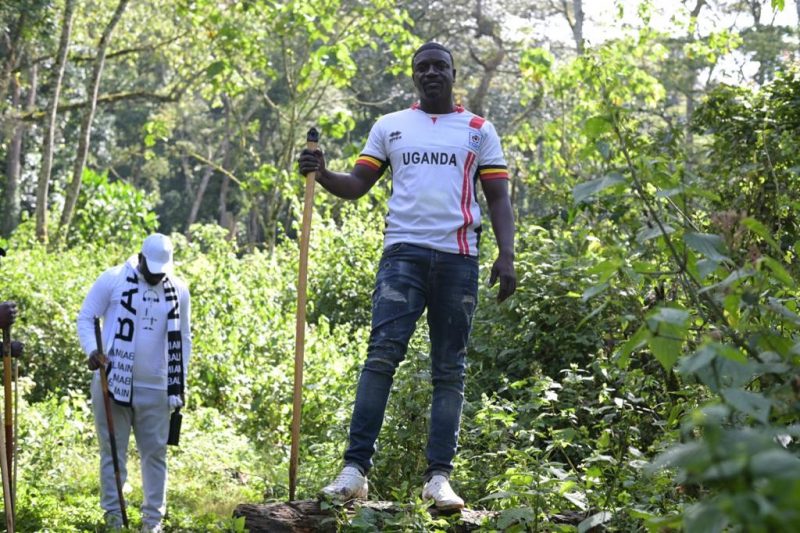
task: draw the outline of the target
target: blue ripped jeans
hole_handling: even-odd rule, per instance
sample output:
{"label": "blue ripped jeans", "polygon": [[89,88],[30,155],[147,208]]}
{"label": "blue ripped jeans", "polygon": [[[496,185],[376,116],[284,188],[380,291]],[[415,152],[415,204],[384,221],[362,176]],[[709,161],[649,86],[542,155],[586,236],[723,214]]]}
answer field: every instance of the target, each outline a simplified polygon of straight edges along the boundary
{"label": "blue ripped jeans", "polygon": [[365,475],[371,467],[376,440],[380,431],[395,371],[405,356],[409,340],[415,329],[417,321],[427,306],[431,346],[431,372],[433,388],[430,424],[426,453],[428,464],[426,476],[435,471],[450,473],[453,468],[452,461],[456,452],[463,398],[466,349],[477,299],[478,277],[478,258],[442,252],[400,242],[385,249],[380,263],[373,295],[372,326],[366,361],[360,376],[350,428],[349,446],[344,456],[345,464],[356,465]]}

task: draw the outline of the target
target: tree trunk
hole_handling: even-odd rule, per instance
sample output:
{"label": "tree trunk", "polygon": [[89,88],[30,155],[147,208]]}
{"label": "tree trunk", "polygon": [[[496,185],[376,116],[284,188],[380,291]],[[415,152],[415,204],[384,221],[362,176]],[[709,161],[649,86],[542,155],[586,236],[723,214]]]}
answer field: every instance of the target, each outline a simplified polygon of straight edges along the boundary
{"label": "tree trunk", "polygon": [[[294,502],[259,505],[251,504],[239,504],[233,512],[233,518],[245,517],[245,528],[252,533],[287,533],[336,532],[338,510],[344,511],[348,518],[352,518],[356,511],[352,504],[340,509],[321,509],[318,500],[303,500]],[[484,521],[493,519],[498,513],[490,511],[466,510],[461,511],[459,521],[448,530],[457,533],[479,530]],[[370,515],[375,521],[376,530],[381,530],[384,519],[405,511],[402,506],[389,502],[364,501],[357,504],[358,508],[369,509]],[[429,513],[434,517],[442,515],[432,508]]]}
{"label": "tree trunk", "polygon": [[230,212],[227,209],[227,195],[230,184],[230,180],[229,176],[225,175],[221,184],[218,207],[218,224],[226,228],[229,228],[229,223],[231,216]]}
{"label": "tree trunk", "polygon": [[[2,213],[2,235],[8,237],[15,228],[19,222],[20,206],[20,198],[19,187],[22,163],[22,142],[28,126],[22,122],[17,122],[13,129],[7,152],[6,183]],[[38,71],[37,65],[32,65],[30,73],[30,84],[26,104],[27,109],[34,108],[38,82]],[[16,109],[19,105],[20,95],[20,85],[15,81],[13,82],[14,88],[12,94],[12,108]]]}
{"label": "tree trunk", "polygon": [[186,224],[186,234],[189,235],[191,225],[195,223],[207,186],[214,172],[214,168],[210,166],[207,166],[204,171],[195,197],[194,198],[192,205]]}
{"label": "tree trunk", "polygon": [[2,74],[0,74],[0,100],[4,100],[9,86],[12,82],[13,72],[18,62],[19,43],[22,37],[24,27],[26,20],[26,10],[23,9],[14,25],[6,37],[7,45],[4,50],[0,48],[5,57],[2,66]]}
{"label": "tree trunk", "polygon": [[576,51],[579,56],[584,54],[585,48],[583,33],[584,17],[584,12],[582,6],[582,0],[573,0],[574,23],[572,27],[573,36],[576,44]]}
{"label": "tree trunk", "polygon": [[89,94],[89,103],[84,111],[81,127],[77,152],[72,171],[72,180],[68,188],[64,206],[54,244],[57,246],[62,238],[66,239],[74,212],[80,190],[83,170],[85,165],[90,145],[91,135],[91,128],[97,105],[100,84],[104,67],[106,54],[111,37],[116,26],[120,20],[130,0],[120,0],[114,13],[105,28],[98,44],[97,53],[93,66],[92,74],[87,93]]}
{"label": "tree trunk", "polygon": [[493,79],[506,54],[502,37],[500,24],[495,20],[490,18],[484,13],[482,1],[478,0],[473,13],[477,27],[476,38],[484,36],[491,38],[495,46],[495,50],[485,58],[479,57],[479,52],[473,46],[469,45],[469,52],[474,61],[480,65],[483,70],[477,89],[469,96],[469,104],[470,110],[478,115],[486,116],[485,101]]}
{"label": "tree trunk", "polygon": [[[17,121],[13,128],[10,140],[7,147],[6,158],[6,178],[2,209],[3,216],[2,225],[2,235],[8,237],[16,223],[19,207],[19,194],[18,189],[19,185],[21,158],[22,136],[23,125]],[[15,78],[11,83],[11,109],[16,111],[20,104],[20,86]]]}
{"label": "tree trunk", "polygon": [[[228,168],[231,164],[231,157],[233,152],[230,148],[232,135],[231,118],[231,103],[227,95],[223,95],[223,100],[225,108],[225,140],[223,148],[223,155],[222,164],[223,168]],[[218,209],[218,216],[219,224],[223,227],[228,228],[226,216],[228,215],[227,208],[227,194],[231,177],[227,174],[224,174],[222,180],[219,196]]]}
{"label": "tree trunk", "polygon": [[[221,166],[216,168],[226,169],[229,163],[230,143],[231,132],[230,129],[230,103],[226,95],[222,95],[225,111],[225,134],[216,154],[209,153],[208,157],[210,161],[217,159],[222,155],[222,161]],[[215,169],[212,165],[208,165],[199,185],[197,193],[194,198],[191,210],[186,225],[186,235],[188,236],[191,225],[195,223],[206,189]]]}
{"label": "tree trunk", "polygon": [[57,110],[65,68],[67,55],[71,33],[76,0],[66,0],[56,63],[54,71],[55,75],[53,81],[53,93],[47,109],[42,148],[42,161],[37,186],[36,223],[36,236],[40,242],[47,242],[47,229],[48,191],[53,161],[54,133]]}
{"label": "tree trunk", "polygon": [[585,50],[585,46],[583,34],[584,18],[585,18],[581,0],[572,0],[571,6],[569,0],[561,0],[560,8],[556,8],[565,18],[572,32],[577,55],[583,55]]}
{"label": "tree trunk", "polygon": [[[698,78],[698,69],[694,64],[689,63],[686,81],[685,94],[686,99],[685,108],[685,125],[684,129],[685,139],[685,145],[687,154],[686,163],[686,172],[690,171],[693,165],[694,159],[694,144],[693,133],[691,127],[692,120],[696,104],[695,97],[695,88]],[[699,16],[702,10],[707,4],[706,0],[697,0],[694,7],[690,13],[691,18],[696,20]],[[688,43],[693,43],[696,39],[694,34],[690,34],[688,37]]]}

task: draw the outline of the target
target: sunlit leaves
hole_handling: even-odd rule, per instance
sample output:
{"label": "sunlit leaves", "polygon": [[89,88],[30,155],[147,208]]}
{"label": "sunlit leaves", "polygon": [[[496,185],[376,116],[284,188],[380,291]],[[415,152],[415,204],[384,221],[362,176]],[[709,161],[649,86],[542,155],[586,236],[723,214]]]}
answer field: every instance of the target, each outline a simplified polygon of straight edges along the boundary
{"label": "sunlit leaves", "polygon": [[355,121],[352,114],[349,110],[341,110],[331,114],[321,115],[318,121],[319,126],[321,127],[324,137],[329,138],[337,139],[341,138],[349,132],[355,127]]}
{"label": "sunlit leaves", "polygon": [[520,68],[522,79],[526,82],[522,84],[521,96],[523,104],[527,104],[533,98],[542,91],[542,86],[553,78],[553,66],[556,60],[550,52],[541,48],[530,48],[524,51],[520,59]]}
{"label": "sunlit leaves", "polygon": [[687,58],[692,61],[698,66],[705,66],[712,65],[718,61],[719,57],[729,53],[741,45],[742,39],[738,34],[725,29],[724,31],[712,33],[707,38],[700,40],[692,40],[684,45],[684,53]]}
{"label": "sunlit leaves", "polygon": [[589,118],[585,121],[583,129],[585,135],[590,138],[594,138],[613,130],[613,122],[607,117],[598,115]]}
{"label": "sunlit leaves", "polygon": [[599,178],[575,185],[573,189],[573,197],[576,204],[582,203],[587,201],[602,191],[625,182],[625,179],[620,173],[612,172],[600,178]]}

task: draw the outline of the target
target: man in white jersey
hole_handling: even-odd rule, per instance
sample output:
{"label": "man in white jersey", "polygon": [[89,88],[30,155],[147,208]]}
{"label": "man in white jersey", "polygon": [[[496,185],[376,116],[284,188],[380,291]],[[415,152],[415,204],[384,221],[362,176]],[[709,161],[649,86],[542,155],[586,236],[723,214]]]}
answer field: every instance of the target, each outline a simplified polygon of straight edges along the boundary
{"label": "man in white jersey", "polygon": [[349,174],[327,170],[323,152],[304,150],[299,159],[300,173],[316,172],[316,179],[326,190],[342,198],[357,199],[370,189],[387,168],[391,168],[392,192],[389,202],[384,247],[373,295],[372,324],[367,359],[360,375],[343,468],[338,477],[321,491],[321,496],[338,502],[367,497],[369,473],[395,370],[404,357],[418,318],[427,307],[430,331],[433,393],[426,457],[429,465],[424,475],[423,498],[434,502],[437,508],[447,510],[463,509],[464,501],[450,488],[449,479],[456,450],[463,400],[465,357],[474,309],[477,302],[478,270],[478,245],[481,228],[481,215],[475,188],[479,181],[487,202],[499,253],[490,274],[490,284],[501,281],[497,299],[500,303],[515,291],[514,250],[514,222],[508,192],[508,172],[498,137],[491,123],[453,104],[452,90],[456,74],[450,51],[438,43],[429,42],[419,48],[412,58],[413,80],[420,99],[412,108],[382,116],[373,126],[364,149]]}
{"label": "man in white jersey", "polygon": [[[186,284],[173,274],[173,250],[170,238],[156,232],[144,240],[140,253],[127,261],[102,273],[88,292],[77,319],[77,327],[82,348],[88,356],[87,365],[94,373],[91,388],[93,409],[100,448],[101,504],[107,525],[117,528],[122,525],[121,507],[117,492],[106,416],[99,376],[100,352],[106,354],[109,389],[122,484],[127,476],[127,449],[132,428],[141,460],[143,494],[142,511],[142,531],[160,532],[166,508],[167,463],[166,456],[171,412],[183,405],[185,382],[191,351],[190,314],[190,297]],[[103,317],[103,350],[97,346],[94,331],[94,316]]]}

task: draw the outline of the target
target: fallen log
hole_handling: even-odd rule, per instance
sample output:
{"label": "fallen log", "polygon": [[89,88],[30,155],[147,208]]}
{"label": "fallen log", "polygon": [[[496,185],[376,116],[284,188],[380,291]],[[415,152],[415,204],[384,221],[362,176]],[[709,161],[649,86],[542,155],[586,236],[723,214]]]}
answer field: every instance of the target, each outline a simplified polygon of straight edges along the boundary
{"label": "fallen log", "polygon": [[[252,533],[285,533],[336,532],[342,520],[351,520],[358,515],[379,527],[383,522],[392,520],[402,513],[413,513],[413,506],[405,506],[392,502],[370,501],[357,501],[344,507],[322,508],[318,500],[301,500],[289,502],[268,504],[241,504],[236,507],[233,513],[234,518],[245,517],[245,528]],[[446,518],[450,524],[449,532],[460,533],[474,531],[491,521],[499,513],[491,511],[463,509],[460,513],[444,515],[432,508],[428,510],[432,518]]]}

